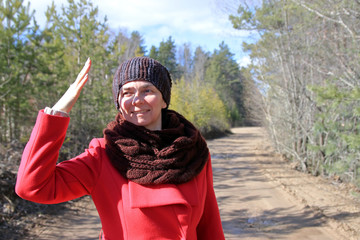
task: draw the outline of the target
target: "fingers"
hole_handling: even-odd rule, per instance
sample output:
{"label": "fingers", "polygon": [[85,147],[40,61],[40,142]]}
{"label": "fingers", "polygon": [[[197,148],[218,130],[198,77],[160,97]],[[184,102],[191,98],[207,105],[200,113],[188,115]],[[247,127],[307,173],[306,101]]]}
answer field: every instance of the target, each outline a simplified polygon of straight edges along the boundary
{"label": "fingers", "polygon": [[53,107],[54,109],[62,111],[69,113],[73,106],[76,102],[80,94],[82,89],[86,83],[89,78],[89,77],[88,73],[91,67],[91,61],[89,57],[84,66],[78,75],[78,76],[74,83],[70,85],[68,89],[64,94]]}
{"label": "fingers", "polygon": [[81,82],[79,82],[78,87],[80,90],[81,90],[88,80],[89,76],[87,73],[83,78]]}
{"label": "fingers", "polygon": [[85,84],[88,79],[88,73],[91,67],[91,60],[92,59],[88,58],[84,66],[78,75],[74,83],[76,85],[80,85],[81,87]]}

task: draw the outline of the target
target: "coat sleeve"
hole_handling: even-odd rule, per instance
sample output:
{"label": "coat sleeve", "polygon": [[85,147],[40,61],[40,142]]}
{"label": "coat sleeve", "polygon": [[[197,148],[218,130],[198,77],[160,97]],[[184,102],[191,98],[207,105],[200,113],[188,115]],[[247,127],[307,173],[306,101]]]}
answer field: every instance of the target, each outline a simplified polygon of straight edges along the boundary
{"label": "coat sleeve", "polygon": [[225,240],[218,206],[213,186],[213,178],[211,162],[211,158],[209,155],[209,161],[207,165],[206,173],[207,181],[207,191],[205,200],[205,204],[203,214],[199,223],[197,227],[197,234],[198,240],[214,239],[219,240]]}
{"label": "coat sleeve", "polygon": [[85,195],[90,194],[95,184],[101,170],[101,149],[99,141],[95,139],[91,142],[89,148],[82,154],[72,159],[57,164],[60,149],[65,138],[66,132],[69,122],[69,118],[64,117],[52,116],[40,111],[28,143],[24,150],[19,168],[15,190],[18,195],[23,198],[34,202],[52,204],[67,201]]}

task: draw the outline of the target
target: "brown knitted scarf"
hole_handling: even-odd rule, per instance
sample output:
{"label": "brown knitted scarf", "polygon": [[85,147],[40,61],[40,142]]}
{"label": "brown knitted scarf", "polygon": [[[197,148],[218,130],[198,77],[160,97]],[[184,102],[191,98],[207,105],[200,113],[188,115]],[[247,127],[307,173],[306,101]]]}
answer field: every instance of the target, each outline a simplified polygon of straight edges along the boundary
{"label": "brown knitted scarf", "polygon": [[200,173],[209,157],[209,152],[206,142],[197,129],[188,121],[182,116],[176,112],[171,110],[165,110],[163,120],[163,130],[157,131],[152,131],[124,120],[120,113],[116,116],[116,120],[109,123],[107,127],[104,131],[104,135],[106,142],[106,152],[113,166],[118,170],[121,175],[130,180],[139,184],[145,185],[150,184],[163,184],[168,183],[175,184],[179,184],[187,182]]}

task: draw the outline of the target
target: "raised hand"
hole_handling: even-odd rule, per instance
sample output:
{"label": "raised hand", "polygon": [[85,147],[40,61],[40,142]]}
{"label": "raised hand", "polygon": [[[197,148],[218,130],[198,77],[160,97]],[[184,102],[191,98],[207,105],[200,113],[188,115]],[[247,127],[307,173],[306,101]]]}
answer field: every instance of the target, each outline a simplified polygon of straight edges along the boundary
{"label": "raised hand", "polygon": [[58,110],[69,113],[72,108],[76,102],[80,94],[83,87],[87,81],[89,76],[88,77],[88,73],[91,67],[91,62],[90,58],[88,58],[84,66],[78,75],[74,83],[70,85],[70,86],[64,94],[53,107],[53,109]]}

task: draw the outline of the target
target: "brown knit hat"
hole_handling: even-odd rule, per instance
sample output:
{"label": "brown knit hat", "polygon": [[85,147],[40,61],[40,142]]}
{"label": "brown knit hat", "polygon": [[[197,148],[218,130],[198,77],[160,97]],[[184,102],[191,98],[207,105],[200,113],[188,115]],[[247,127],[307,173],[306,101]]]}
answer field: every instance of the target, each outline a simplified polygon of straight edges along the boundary
{"label": "brown knit hat", "polygon": [[121,88],[125,83],[137,80],[143,80],[151,82],[162,94],[164,100],[168,108],[170,101],[172,81],[169,73],[167,69],[157,61],[151,58],[147,57],[135,57],[124,62],[119,66],[115,74],[113,81],[113,95],[116,108],[119,109],[119,105],[118,101],[119,93]]}

